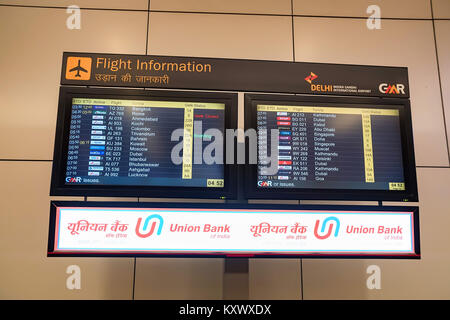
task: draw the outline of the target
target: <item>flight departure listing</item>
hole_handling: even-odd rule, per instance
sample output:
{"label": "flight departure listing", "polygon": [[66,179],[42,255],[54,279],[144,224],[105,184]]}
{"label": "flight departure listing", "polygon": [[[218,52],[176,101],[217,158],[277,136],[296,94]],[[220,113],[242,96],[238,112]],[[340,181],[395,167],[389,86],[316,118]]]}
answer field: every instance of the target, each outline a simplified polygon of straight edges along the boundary
{"label": "flight departure listing", "polygon": [[[262,188],[300,188],[394,190],[405,190],[399,113],[397,109],[356,108],[303,106],[257,105],[257,130],[267,130],[269,135],[272,129],[279,129],[278,146],[278,171],[274,173],[266,163],[258,160],[258,176],[257,187]],[[258,134],[258,155],[270,155],[271,145],[271,137]]]}
{"label": "flight departure listing", "polygon": [[[74,98],[72,104],[65,185],[113,185],[203,187],[224,188],[224,164],[207,164],[194,161],[198,155],[212,140],[204,134],[210,127],[224,132],[225,104],[218,103],[134,100],[121,100]],[[173,139],[173,132],[180,128],[182,132]],[[178,156],[178,160],[173,160],[173,155]]]}

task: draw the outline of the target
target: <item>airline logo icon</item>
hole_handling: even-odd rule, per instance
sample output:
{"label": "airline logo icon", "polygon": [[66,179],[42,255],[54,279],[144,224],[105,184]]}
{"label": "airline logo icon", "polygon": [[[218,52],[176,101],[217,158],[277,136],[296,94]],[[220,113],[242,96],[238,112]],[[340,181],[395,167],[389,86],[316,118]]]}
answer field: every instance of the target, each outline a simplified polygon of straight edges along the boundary
{"label": "airline logo icon", "polygon": [[313,80],[316,80],[314,79],[318,78],[318,76],[312,72],[311,71],[310,75],[305,78],[306,81],[311,84]]}
{"label": "airline logo icon", "polygon": [[[339,233],[340,223],[339,219],[333,216],[330,216],[323,220],[322,225],[320,232],[322,235],[319,234],[319,230],[320,220],[316,220],[314,231],[314,234],[317,239],[323,240],[328,238],[331,236],[333,229],[333,224],[335,227],[334,237],[337,237],[338,233]],[[328,231],[324,234],[327,223],[329,223]]]}
{"label": "airline logo icon", "polygon": [[[141,232],[141,228],[142,218],[139,218],[136,227],[135,231],[137,235],[141,238],[146,238],[151,236],[154,234],[156,227],[157,224],[159,224],[156,234],[157,235],[159,236],[161,234],[164,222],[162,217],[158,214],[154,214],[149,216],[145,219],[144,224],[142,228],[143,233]],[[151,225],[148,231],[146,232],[148,228],[150,221],[152,221]]]}

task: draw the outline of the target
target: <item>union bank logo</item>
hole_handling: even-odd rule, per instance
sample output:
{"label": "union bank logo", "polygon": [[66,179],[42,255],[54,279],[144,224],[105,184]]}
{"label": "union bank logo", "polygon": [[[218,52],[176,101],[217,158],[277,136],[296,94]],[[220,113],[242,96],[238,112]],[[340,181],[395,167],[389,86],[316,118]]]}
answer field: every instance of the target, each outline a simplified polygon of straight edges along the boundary
{"label": "union bank logo", "polygon": [[[322,221],[322,226],[319,235],[320,220],[316,220],[314,231],[314,234],[316,238],[321,240],[329,238],[331,236],[333,229],[333,225],[335,229],[334,233],[334,237],[337,237],[339,232],[340,224],[340,223],[339,219],[333,216],[331,216],[326,218]],[[327,225],[328,223],[328,231],[325,231]]]}
{"label": "union bank logo", "polygon": [[[158,228],[156,232],[156,235],[160,235],[162,231],[164,221],[162,217],[161,216],[157,214],[152,214],[154,215],[150,215],[146,218],[142,227],[142,231],[141,233],[141,228],[142,218],[139,218],[136,227],[135,231],[138,237],[142,238],[146,238],[152,236],[155,232],[156,227],[158,224]],[[150,222],[151,224],[149,228],[149,226]]]}

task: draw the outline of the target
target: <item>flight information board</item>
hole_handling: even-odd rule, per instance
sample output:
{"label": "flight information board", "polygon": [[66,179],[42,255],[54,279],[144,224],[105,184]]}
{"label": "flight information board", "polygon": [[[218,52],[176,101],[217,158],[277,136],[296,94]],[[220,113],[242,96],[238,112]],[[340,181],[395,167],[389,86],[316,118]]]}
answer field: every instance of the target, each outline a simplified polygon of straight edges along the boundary
{"label": "flight information board", "polygon": [[[202,161],[194,161],[198,155],[201,159],[203,148],[212,142],[204,133],[209,129],[216,129],[223,133],[225,129],[225,104],[219,103],[165,101],[73,98],[72,102],[65,181],[65,185],[116,185],[151,186],[204,187],[224,188],[224,165],[220,163],[206,164]],[[184,130],[180,137],[173,139],[173,132],[178,129]],[[179,161],[174,161],[174,155],[178,157]],[[202,147],[196,148],[197,142]]]}
{"label": "flight information board", "polygon": [[267,130],[268,135],[258,135],[258,154],[270,154],[271,147],[270,130],[279,129],[277,153],[278,171],[274,173],[268,171],[267,166],[258,161],[257,178],[257,188],[294,188],[331,189],[405,190],[405,183],[402,154],[402,147],[399,110],[395,109],[341,107],[323,106],[278,105],[258,104],[256,108],[258,130]]}

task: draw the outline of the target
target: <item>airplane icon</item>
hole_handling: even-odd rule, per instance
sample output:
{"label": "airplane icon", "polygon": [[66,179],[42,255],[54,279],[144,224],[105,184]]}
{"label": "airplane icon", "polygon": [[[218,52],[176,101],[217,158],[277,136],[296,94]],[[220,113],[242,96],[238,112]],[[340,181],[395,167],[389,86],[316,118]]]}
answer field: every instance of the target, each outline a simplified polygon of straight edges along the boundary
{"label": "airplane icon", "polygon": [[81,64],[81,60],[78,60],[78,65],[75,67],[69,70],[69,72],[72,72],[77,71],[77,74],[76,72],[75,77],[81,77],[80,72],[80,71],[83,72],[87,73],[88,71],[82,67],[81,68],[80,62]]}
{"label": "airplane icon", "polygon": [[65,78],[68,80],[90,80],[91,76],[92,66],[92,57],[78,57],[70,56],[67,57],[66,68]]}

